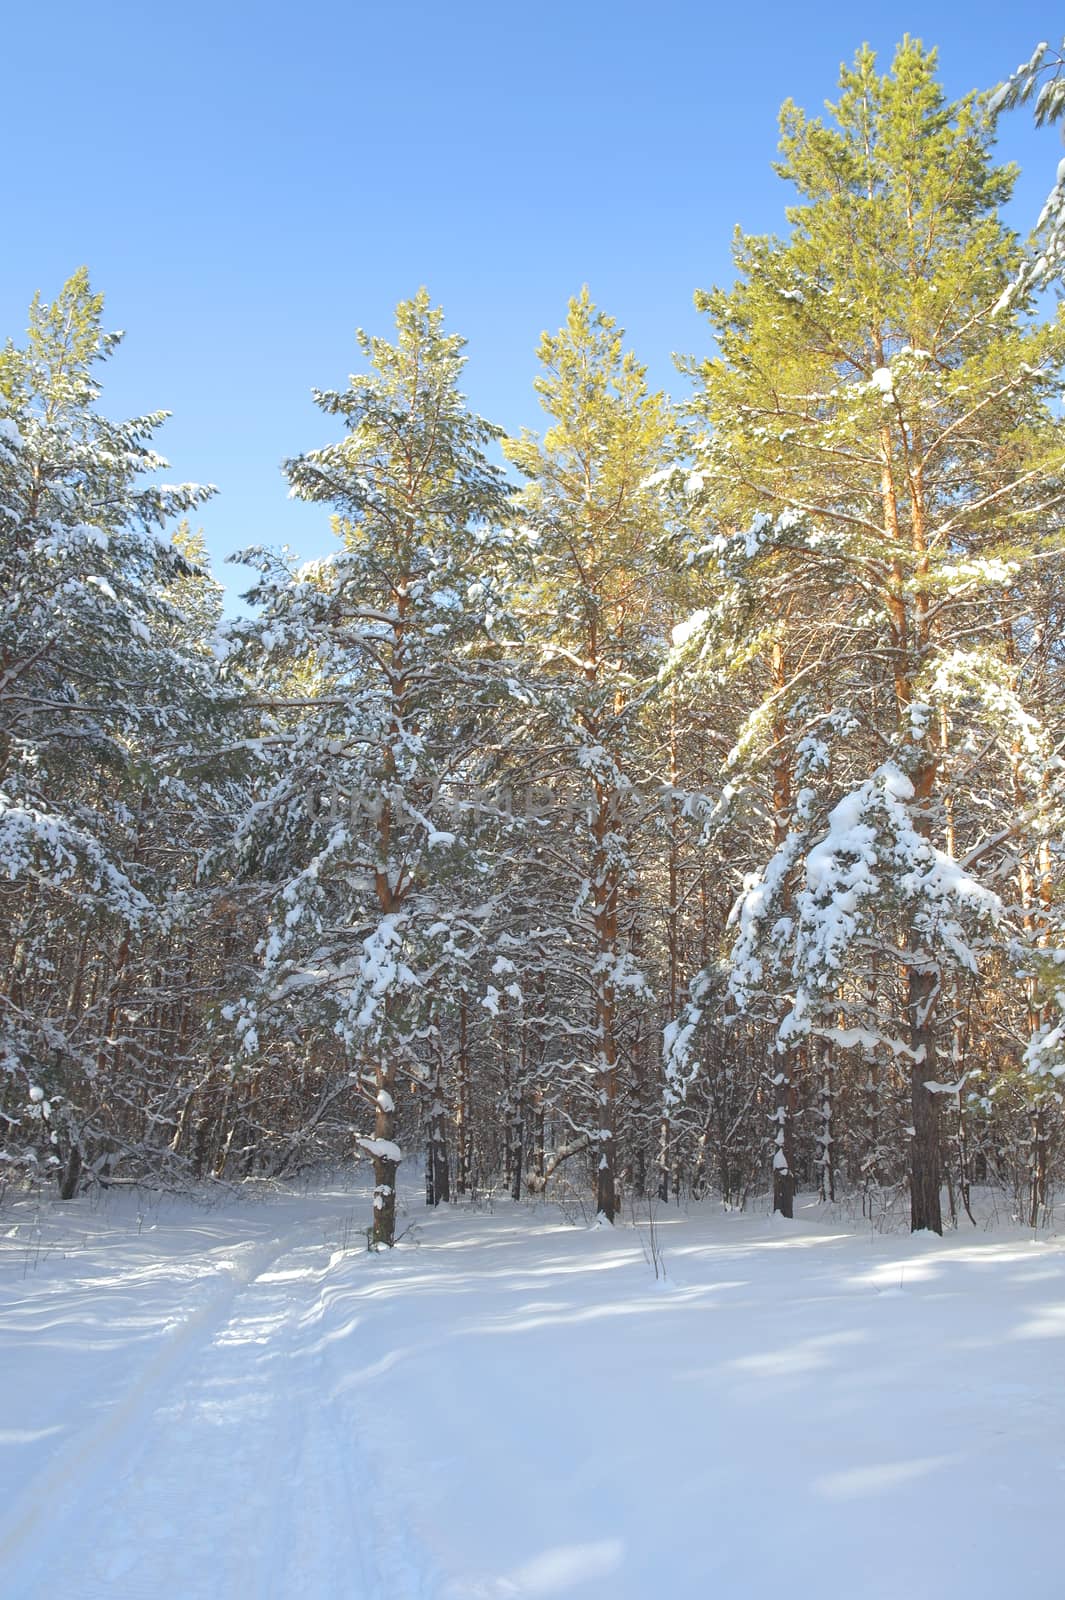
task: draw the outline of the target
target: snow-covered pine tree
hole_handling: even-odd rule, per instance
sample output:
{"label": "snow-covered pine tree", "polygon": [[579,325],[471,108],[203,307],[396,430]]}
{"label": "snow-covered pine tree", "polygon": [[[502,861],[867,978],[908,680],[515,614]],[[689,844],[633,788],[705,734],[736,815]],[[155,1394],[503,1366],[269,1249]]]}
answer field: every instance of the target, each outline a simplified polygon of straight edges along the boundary
{"label": "snow-covered pine tree", "polygon": [[539,353],[544,370],[535,385],[550,424],[541,437],[529,432],[506,442],[506,452],[527,480],[520,509],[534,544],[536,577],[525,596],[541,658],[539,692],[546,719],[540,733],[556,769],[552,784],[564,824],[551,842],[560,924],[567,929],[567,954],[578,959],[574,976],[589,999],[587,1020],[570,1022],[569,1080],[574,1089],[575,1146],[585,1140],[596,1152],[596,1211],[612,1223],[617,1205],[619,1089],[632,1004],[648,993],[645,976],[635,958],[636,864],[640,727],[644,704],[655,683],[661,622],[655,584],[656,546],[662,527],[660,501],[649,481],[662,466],[671,424],[667,401],[647,389],[645,370],[625,348],[616,321],[594,307],[586,288],[570,302],[565,328],[542,337]]}
{"label": "snow-covered pine tree", "polygon": [[[745,878],[758,870],[763,843],[780,846],[789,828],[796,777],[796,739],[782,692],[790,677],[790,649],[798,612],[818,606],[819,596],[793,587],[783,595],[783,617],[761,612],[756,591],[748,581],[746,548],[721,534],[701,474],[685,474],[681,486],[702,501],[703,526],[688,554],[689,614],[675,628],[666,675],[688,728],[681,771],[682,814],[695,858],[688,867],[699,896],[671,936],[684,944],[686,970],[696,974],[681,1006],[681,965],[671,953],[670,1009],[664,1026],[665,1099],[671,1122],[701,1111],[703,1127],[694,1161],[702,1182],[711,1164],[728,1203],[740,1200],[759,1179],[767,1137],[757,1125],[758,1108],[768,1107],[774,1211],[791,1216],[796,1182],[796,1121],[799,1105],[801,1050],[774,1051],[772,1041],[780,1016],[773,993],[760,994],[738,1009],[730,989],[728,964],[720,958],[729,943],[730,914]],[[692,901],[688,895],[670,894],[671,901]]]}
{"label": "snow-covered pine tree", "polygon": [[[1065,1074],[1065,1053],[1062,1048],[1065,994],[1060,975],[1065,962],[1065,930],[1061,922],[1063,808],[1060,754],[1064,732],[1061,725],[1061,586],[1054,573],[1044,572],[1025,586],[1026,612],[1012,624],[998,688],[979,697],[1011,740],[1010,782],[1003,814],[1010,816],[1018,886],[1016,964],[1023,988],[1026,1015],[1017,1027],[1029,1038],[1024,1057],[1033,1082],[1025,1093],[1004,1074],[988,1070],[969,1096],[978,1113],[986,1115],[1006,1098],[1025,1110],[1030,1220],[1034,1226],[1049,1198],[1051,1112],[1056,1110],[1060,1146],[1061,1077]],[[1051,126],[1065,119],[1065,42],[1054,47],[1044,40],[996,91],[990,105],[994,115],[1031,102],[1036,126]],[[1003,311],[1031,289],[1060,285],[1065,267],[1065,161],[1061,161],[1019,271],[1002,296]]]}
{"label": "snow-covered pine tree", "polygon": [[[956,862],[985,843],[976,812],[948,839],[940,706],[953,654],[976,642],[986,677],[994,678],[1001,652],[988,620],[1009,614],[1017,574],[1055,555],[1061,515],[1062,440],[1048,404],[1059,384],[1063,348],[1060,328],[1039,324],[1025,295],[1001,302],[1020,265],[1017,243],[998,215],[1013,174],[991,164],[991,120],[978,95],[948,105],[935,78],[935,55],[907,38],[884,77],[867,48],[844,73],[831,121],[811,120],[790,103],[782,111],[781,174],[799,190],[789,239],[737,238],[738,286],[698,297],[711,321],[721,354],[698,369],[704,387],[696,408],[709,426],[701,467],[716,515],[741,531],[722,540],[721,559],[741,561],[751,588],[750,616],[786,628],[793,593],[814,597],[789,655],[795,668],[755,714],[749,739],[790,717],[796,761],[805,740],[806,775],[796,774],[793,815],[785,835],[740,907],[739,993],[778,962],[784,1034],[849,1040],[838,1014],[868,992],[865,952],[875,944],[886,959],[874,1008],[886,1018],[885,1048],[910,1064],[910,1181],[912,1227],[941,1229],[939,1086],[935,1066],[946,973],[974,963],[976,930],[961,913],[992,909],[988,894]],[[783,903],[789,894],[805,896],[798,915]]]}
{"label": "snow-covered pine tree", "polygon": [[[1045,40],[1038,44],[1029,61],[1021,64],[998,88],[991,98],[988,110],[996,117],[1004,111],[1034,101],[1034,119],[1037,126],[1051,125],[1065,118],[1065,42],[1064,38],[1056,49]],[[1059,163],[1054,185],[1046,199],[1033,234],[1033,249],[1026,256],[1014,278],[1003,293],[1001,304],[1004,309],[1032,289],[1060,279],[1065,268],[1065,159]]]}
{"label": "snow-covered pine tree", "polygon": [[165,924],[174,841],[168,836],[161,854],[150,848],[150,816],[173,768],[167,760],[191,739],[190,703],[212,708],[216,691],[213,666],[191,656],[168,636],[177,612],[166,593],[192,566],[162,532],[168,519],[192,509],[211,491],[191,486],[165,487],[145,482],[167,466],[150,443],[166,412],[117,423],[99,413],[97,369],[122,336],[101,331],[102,301],[80,269],[50,305],[33,300],[26,345],[0,350],[0,867],[6,909],[0,1031],[2,1107],[10,1153],[57,1166],[63,1195],[74,1193],[83,1163],[106,1159],[140,1090],[113,1076],[116,1022],[129,1003],[133,962],[142,940]]}
{"label": "snow-covered pine tree", "polygon": [[334,507],[335,553],[301,567],[257,549],[240,557],[262,573],[250,596],[261,616],[239,629],[248,660],[256,655],[287,675],[288,692],[271,696],[269,733],[278,767],[276,779],[243,820],[239,837],[245,871],[264,883],[271,921],[261,948],[263,981],[237,1020],[246,1053],[258,1049],[262,1030],[294,1018],[324,1020],[344,1043],[352,1081],[373,1107],[374,1129],[357,1140],[375,1163],[373,1241],[394,1243],[399,1085],[429,1077],[436,1018],[492,910],[489,872],[478,854],[479,785],[506,692],[507,643],[499,598],[499,574],[508,552],[501,528],[509,494],[502,474],[485,456],[498,430],[469,412],[458,387],[464,341],[444,329],[442,313],[423,290],[397,308],[395,343],[359,332],[358,341],[370,370],[340,391],[317,392],[316,404],[346,428],[342,439],[290,461],[286,469],[294,495]]}

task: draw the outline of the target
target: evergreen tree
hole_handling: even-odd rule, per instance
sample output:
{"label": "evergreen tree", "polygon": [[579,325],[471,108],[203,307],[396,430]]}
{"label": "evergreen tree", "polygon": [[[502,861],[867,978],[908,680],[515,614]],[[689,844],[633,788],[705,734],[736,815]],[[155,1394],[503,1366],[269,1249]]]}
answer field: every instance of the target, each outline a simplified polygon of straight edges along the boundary
{"label": "evergreen tree", "polygon": [[106,1082],[114,1063],[113,1026],[128,992],[135,949],[167,920],[168,863],[148,845],[153,804],[189,737],[193,700],[214,703],[213,663],[193,661],[172,638],[178,612],[167,591],[194,571],[186,557],[159,534],[168,520],[189,510],[211,492],[188,485],[171,489],[143,481],[166,466],[149,442],[165,412],[116,424],[99,413],[97,368],[121,337],[101,331],[102,301],[80,269],[50,306],[34,298],[25,347],[8,343],[0,355],[0,855],[6,906],[6,970],[1,1017],[4,1115],[16,1144],[30,1121],[24,1151],[60,1167],[63,1195],[73,1194],[88,1146],[114,1128]]}
{"label": "evergreen tree", "polygon": [[866,48],[844,72],[831,123],[809,119],[790,103],[783,110],[780,173],[799,189],[789,239],[737,238],[738,286],[698,297],[713,326],[721,355],[701,366],[700,416],[712,427],[702,465],[717,516],[744,531],[720,539],[718,556],[752,587],[751,626],[788,628],[792,593],[804,596],[802,631],[787,653],[796,665],[753,717],[748,742],[789,729],[796,770],[792,817],[740,909],[739,995],[767,975],[762,953],[787,945],[780,1045],[809,1036],[847,1040],[838,1018],[870,947],[897,952],[901,979],[872,1004],[896,1017],[882,1047],[910,1061],[912,1226],[940,1230],[940,1133],[935,1061],[946,973],[976,966],[981,919],[996,911],[992,898],[948,857],[978,841],[948,834],[941,730],[959,639],[983,635],[970,661],[986,680],[998,672],[999,647],[986,641],[992,619],[1009,616],[1016,575],[1057,550],[1063,445],[1048,403],[1059,382],[1063,335],[1033,322],[1023,296],[1004,312],[1000,297],[1018,269],[1018,246],[997,214],[1014,175],[990,162],[991,122],[979,96],[948,105],[935,78],[935,55],[907,38],[884,77]]}
{"label": "evergreen tree", "polygon": [[541,438],[529,432],[507,441],[506,452],[528,481],[520,505],[533,537],[537,576],[526,597],[542,659],[541,694],[548,721],[541,732],[562,772],[554,787],[575,821],[572,834],[555,840],[560,906],[573,906],[567,919],[583,963],[577,980],[590,992],[589,1024],[577,1034],[587,1052],[570,1064],[587,1072],[593,1093],[581,1108],[577,1122],[596,1152],[596,1212],[613,1222],[617,1203],[617,1113],[625,1009],[648,988],[636,954],[635,920],[637,781],[641,776],[640,721],[660,657],[661,609],[655,587],[657,551],[662,532],[660,502],[649,480],[661,467],[671,424],[665,397],[647,391],[645,371],[623,347],[623,336],[613,319],[595,308],[586,289],[570,303],[565,328],[541,339],[539,355],[544,370],[535,387],[551,423]]}
{"label": "evergreen tree", "polygon": [[263,616],[241,630],[246,649],[287,674],[288,693],[274,695],[267,730],[279,762],[276,780],[243,821],[240,839],[244,868],[270,889],[271,925],[262,946],[263,982],[257,1013],[246,1006],[237,1022],[246,1052],[258,1050],[262,1022],[316,1017],[342,1040],[354,1084],[374,1108],[373,1134],[359,1137],[375,1166],[373,1241],[394,1243],[399,1084],[428,1081],[439,1012],[490,912],[490,886],[477,852],[475,793],[506,680],[498,575],[507,550],[498,529],[508,499],[503,476],[484,455],[498,431],[469,412],[458,389],[464,341],[446,331],[425,290],[397,308],[395,344],[359,332],[359,344],[370,370],[342,391],[316,392],[316,404],[347,429],[342,439],[287,463],[293,493],[337,508],[332,523],[340,545],[330,557],[298,568],[259,550],[240,556],[263,574],[251,594]]}

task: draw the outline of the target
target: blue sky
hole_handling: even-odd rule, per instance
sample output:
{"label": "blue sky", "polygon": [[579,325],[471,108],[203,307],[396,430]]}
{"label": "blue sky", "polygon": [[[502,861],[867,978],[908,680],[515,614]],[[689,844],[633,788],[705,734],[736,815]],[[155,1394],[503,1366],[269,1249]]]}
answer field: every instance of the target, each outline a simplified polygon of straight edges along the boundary
{"label": "blue sky", "polygon": [[[222,491],[201,516],[220,575],[236,593],[242,577],[221,558],[246,542],[287,543],[306,555],[329,548],[326,513],[288,501],[279,461],[328,438],[330,425],[312,406],[310,388],[341,385],[357,360],[354,327],[387,333],[395,302],[425,283],[470,345],[465,388],[476,410],[511,429],[539,424],[532,384],[538,334],[561,323],[567,298],[583,284],[622,324],[656,384],[683,393],[670,353],[706,350],[705,326],[692,307],[692,290],[729,280],[731,229],[782,230],[789,190],[772,172],[778,107],[787,96],[813,111],[834,94],[839,63],[868,39],[885,64],[906,31],[938,46],[947,93],[995,84],[1043,38],[1060,39],[1061,12],[1050,4],[943,3],[803,6],[604,0],[514,8],[473,0],[395,5],[319,0],[296,3],[38,4],[11,2],[4,17],[6,158],[0,170],[6,238],[0,256],[0,335],[19,338],[34,289],[49,297],[82,262],[107,298],[107,324],[128,332],[105,377],[104,408],[113,415],[163,407],[174,413],[158,440],[179,478],[216,482]],[[1024,166],[1011,218],[1022,229],[1034,220],[1062,152],[1056,129],[1035,133],[1025,109],[1005,120],[999,152]]]}

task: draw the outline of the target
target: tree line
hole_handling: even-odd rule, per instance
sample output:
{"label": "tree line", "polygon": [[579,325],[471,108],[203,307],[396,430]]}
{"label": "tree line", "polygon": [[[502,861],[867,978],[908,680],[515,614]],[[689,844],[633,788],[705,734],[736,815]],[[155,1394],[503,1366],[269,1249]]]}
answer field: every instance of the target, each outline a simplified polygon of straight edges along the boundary
{"label": "tree line", "polygon": [[248,616],[228,623],[193,517],[209,490],[157,486],[159,413],[116,424],[100,411],[99,366],[116,345],[84,270],[31,312],[27,342],[0,352],[0,1169],[12,1182],[52,1175],[66,1198],[84,1185],[285,1175],[359,1154],[374,1165],[372,1243],[394,1242],[399,1161],[423,1155],[429,1203],[503,1183],[513,1195],[574,1192],[609,1222],[630,1198],[716,1194],[737,1207],[771,1183],[774,1209],[790,1216],[800,1189],[936,1231],[969,1209],[974,1185],[1000,1185],[1035,1223],[1048,1209],[1065,1157],[1058,1078],[1065,1072],[1065,939],[1062,935],[1065,542],[1064,325],[1055,305],[1065,201],[1060,183],[1027,242],[1002,221],[1016,173],[992,160],[996,117],[1026,98],[1050,121],[1065,105],[1060,57],[1045,47],[995,94],[945,99],[933,52],[906,38],[886,73],[861,49],[824,118],[784,105],[778,171],[793,191],[783,236],[735,236],[735,284],[698,294],[712,354],[685,362],[687,400],[654,393],[616,323],[582,291],[538,349],[542,427],[512,437],[473,414],[460,390],[464,348],[424,289],[398,306],[392,339],[359,333],[362,373],[314,396],[333,437],[284,465],[292,492],[330,515],[332,553],[308,563],[263,547],[238,554],[256,572]]}

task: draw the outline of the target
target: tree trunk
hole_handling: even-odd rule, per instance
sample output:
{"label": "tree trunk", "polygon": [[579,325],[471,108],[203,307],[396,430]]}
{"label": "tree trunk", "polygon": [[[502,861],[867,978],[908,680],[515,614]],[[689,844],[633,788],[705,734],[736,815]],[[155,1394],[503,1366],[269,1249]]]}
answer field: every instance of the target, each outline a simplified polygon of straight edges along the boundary
{"label": "tree trunk", "polygon": [[528,1018],[523,1011],[520,1022],[519,1035],[519,1081],[513,1094],[512,1117],[508,1126],[510,1190],[514,1202],[520,1201],[525,1147],[527,1106],[526,1091],[529,1069],[528,1053],[529,1049],[529,1031]]}
{"label": "tree trunk", "polygon": [[926,1087],[926,1082],[935,1078],[936,1065],[933,1020],[934,1005],[939,986],[939,974],[933,966],[913,965],[907,969],[907,1006],[911,1044],[914,1055],[911,1080],[912,1125],[911,1156],[911,1231],[928,1230],[942,1235],[941,1191],[942,1181],[942,1163],[938,1096]]}
{"label": "tree trunk", "polygon": [[819,1039],[816,1046],[818,1059],[818,1131],[816,1136],[820,1199],[824,1202],[835,1201],[835,1168],[833,1122],[834,1098],[832,1046],[827,1039]]}
{"label": "tree trunk", "polygon": [[599,1159],[597,1169],[596,1194],[596,1213],[612,1224],[615,1220],[616,1204],[615,1170],[616,1164],[616,1148],[613,1133],[607,1128],[601,1128],[598,1146]]}
{"label": "tree trunk", "polygon": [[[795,1189],[794,1124],[797,1096],[795,1082],[797,1059],[794,1051],[788,1049],[775,1076],[776,1101],[771,1120],[775,1125],[773,1164],[773,1213],[793,1218]],[[786,723],[779,714],[774,720],[774,739],[780,754],[773,767],[773,801],[774,843],[779,848],[787,837],[792,807],[792,775]],[[771,682],[779,696],[786,686],[788,675],[782,636],[773,641],[771,653]],[[791,606],[789,601],[785,615],[785,626],[790,618]],[[786,909],[790,909],[790,892],[786,900]]]}
{"label": "tree trunk", "polygon": [[511,1197],[515,1202],[520,1200],[521,1194],[524,1142],[524,1102],[519,1099],[514,1118],[510,1124],[509,1138],[510,1188]]}
{"label": "tree trunk", "polygon": [[457,1061],[457,1084],[455,1121],[456,1143],[456,1193],[462,1197],[468,1192],[470,1173],[469,1103],[468,1003],[466,993],[462,992],[459,1006],[459,1045]]}
{"label": "tree trunk", "polygon": [[776,1104],[770,1119],[775,1126],[773,1162],[773,1212],[790,1219],[794,1214],[795,1176],[794,1171],[794,1123],[796,1104],[796,1090],[794,1080],[795,1060],[794,1053],[790,1051],[782,1059],[780,1068],[774,1080],[776,1088]]}
{"label": "tree trunk", "polygon": [[541,1192],[546,1185],[546,1141],[545,1110],[542,1092],[537,1088],[534,1095],[532,1170],[529,1181],[530,1190],[536,1185]]}
{"label": "tree trunk", "polygon": [[447,1138],[446,1107],[443,1100],[441,1059],[434,1049],[432,1075],[427,1085],[429,1104],[427,1116],[426,1187],[426,1204],[433,1207],[450,1201],[450,1180]]}
{"label": "tree trunk", "polygon": [[1041,1215],[1049,1203],[1049,1144],[1047,1122],[1047,1106],[1044,1098],[1040,1096],[1033,1108],[1031,1122],[1030,1187],[1029,1224],[1033,1229],[1038,1227]]}
{"label": "tree trunk", "polygon": [[65,1164],[60,1182],[59,1193],[60,1200],[65,1201],[71,1200],[76,1196],[82,1169],[82,1155],[78,1146],[74,1143],[70,1150]]}
{"label": "tree trunk", "polygon": [[395,1242],[395,1214],[396,1210],[395,1187],[397,1163],[376,1155],[373,1159],[374,1175],[372,1241],[374,1248],[386,1247],[391,1248]]}
{"label": "tree trunk", "polygon": [[596,935],[595,1028],[597,1044],[597,1133],[596,1213],[613,1225],[617,1203],[616,1159],[617,1069],[617,1014],[614,968],[618,954],[618,906],[621,879],[616,863],[609,858],[607,839],[616,822],[616,796],[599,791],[595,827],[596,849],[593,867],[594,921]]}
{"label": "tree trunk", "polygon": [[659,1200],[663,1203],[668,1202],[669,1196],[670,1167],[669,1163],[670,1149],[670,1125],[668,1114],[663,1113],[659,1125],[658,1156],[658,1179],[657,1192]]}
{"label": "tree trunk", "polygon": [[[373,1248],[392,1247],[395,1242],[396,1195],[395,1188],[398,1162],[375,1150],[373,1157],[374,1176],[372,1242]],[[376,1070],[376,1100],[374,1137],[376,1141],[394,1143],[395,1114],[394,1109],[394,1074],[386,1063],[378,1062]]]}

